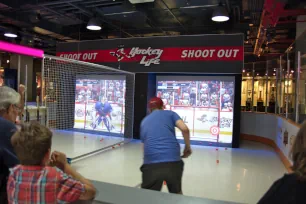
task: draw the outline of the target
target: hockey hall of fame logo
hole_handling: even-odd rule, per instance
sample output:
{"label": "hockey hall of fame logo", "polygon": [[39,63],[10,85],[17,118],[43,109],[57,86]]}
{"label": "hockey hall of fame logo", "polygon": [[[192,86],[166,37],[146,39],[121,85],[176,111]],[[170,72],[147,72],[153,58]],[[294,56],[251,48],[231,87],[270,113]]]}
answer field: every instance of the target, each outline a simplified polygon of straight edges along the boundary
{"label": "hockey hall of fame logo", "polygon": [[137,47],[133,47],[129,52],[130,53],[126,53],[124,46],[120,45],[115,52],[110,52],[110,55],[116,57],[118,62],[119,62],[126,58],[128,59],[132,59],[137,56],[142,56],[140,63],[141,64],[145,66],[149,66],[152,64],[160,64],[160,58],[163,52],[163,50],[161,49],[153,49],[150,47],[149,47],[145,49]]}

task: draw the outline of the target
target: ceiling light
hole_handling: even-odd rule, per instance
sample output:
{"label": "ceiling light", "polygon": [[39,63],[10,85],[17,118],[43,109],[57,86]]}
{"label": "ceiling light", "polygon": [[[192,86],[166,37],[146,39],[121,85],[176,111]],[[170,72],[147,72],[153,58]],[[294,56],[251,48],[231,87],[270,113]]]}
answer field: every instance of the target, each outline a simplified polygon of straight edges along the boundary
{"label": "ceiling light", "polygon": [[218,7],[216,7],[213,13],[212,17],[212,21],[219,22],[224,22],[229,20],[229,16],[227,11],[226,10],[226,9],[222,4],[221,2]]}
{"label": "ceiling light", "polygon": [[6,31],[4,34],[4,36],[12,38],[14,38],[18,37],[17,32],[11,31]]}
{"label": "ceiling light", "polygon": [[252,27],[255,25],[252,23],[250,23],[249,26]]}
{"label": "ceiling light", "polygon": [[94,17],[90,19],[87,25],[87,29],[89,30],[93,30],[95,31],[100,30],[102,29],[101,24],[101,22],[96,18]]}

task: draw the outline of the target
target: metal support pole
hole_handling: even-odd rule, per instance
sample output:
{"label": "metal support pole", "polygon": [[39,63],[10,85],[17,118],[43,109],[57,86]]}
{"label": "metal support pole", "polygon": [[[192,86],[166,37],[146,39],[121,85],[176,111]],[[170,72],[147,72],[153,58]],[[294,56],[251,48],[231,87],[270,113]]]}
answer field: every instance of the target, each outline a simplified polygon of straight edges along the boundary
{"label": "metal support pole", "polygon": [[[47,102],[48,104],[48,94],[50,94],[46,91],[45,102],[46,113],[44,114],[46,114],[45,119],[46,117],[45,121],[46,123],[46,127],[49,127],[49,110]],[[50,81],[49,83],[50,75],[49,69],[48,67],[47,72],[48,82],[45,82],[45,84],[46,90],[49,89],[50,87],[49,88],[50,84],[49,86]],[[45,67],[44,68],[45,70]]]}
{"label": "metal support pole", "polygon": [[[284,93],[286,93],[286,119],[288,119],[288,115],[289,103],[288,105],[289,101],[289,82],[290,78],[289,74],[290,70],[290,65],[289,54],[287,54],[287,76],[286,74],[287,78],[287,86],[286,83],[285,84],[285,89],[288,90]],[[286,76],[285,78],[285,82],[286,82]]]}
{"label": "metal support pole", "polygon": [[[45,85],[44,68],[44,58],[42,59],[41,72],[41,85],[40,90],[41,88],[40,95],[40,108],[38,103],[37,109],[38,107],[38,116],[41,124],[42,122],[43,124],[43,120],[45,125],[46,125],[46,108],[45,111],[43,111],[44,103]],[[38,98],[38,102],[39,104],[39,100]],[[44,117],[41,116],[45,115],[44,116]],[[43,113],[45,114],[42,114]]]}
{"label": "metal support pole", "polygon": [[277,114],[278,106],[279,108],[278,99],[278,77],[279,71],[280,70],[276,69],[276,75],[275,73],[276,77],[275,90],[276,90],[275,93],[275,114]]}
{"label": "metal support pole", "polygon": [[21,57],[22,56],[18,55],[18,61],[17,76],[17,88],[18,90],[21,83],[20,79],[21,77]]}
{"label": "metal support pole", "polygon": [[45,87],[45,75],[44,70],[45,72],[44,67],[44,58],[42,59],[41,72],[41,94],[40,92],[41,96],[41,103],[42,107],[44,103],[44,99],[45,89],[44,91]]}
{"label": "metal support pole", "polygon": [[28,80],[28,76],[27,78],[28,72],[27,74],[28,70],[28,66],[26,65],[25,65],[25,105],[27,108],[27,94]]}
{"label": "metal support pole", "polygon": [[251,104],[251,112],[255,111],[254,110],[254,84],[255,70],[255,63],[253,63],[252,76],[252,89]]}
{"label": "metal support pole", "polygon": [[26,122],[29,122],[30,120],[28,109],[28,105],[27,101],[28,97],[28,66],[26,63],[25,68],[25,100],[26,116]]}
{"label": "metal support pole", "polygon": [[295,100],[296,106],[296,113],[295,122],[298,123],[299,123],[299,90],[300,78],[301,62],[301,53],[302,52],[298,51],[298,61],[296,73],[296,102]]}
{"label": "metal support pole", "polygon": [[282,56],[280,56],[280,66],[279,70],[280,69],[279,71],[280,85],[280,91],[279,89],[280,97],[279,110],[279,114],[282,114],[282,109],[283,111],[282,106],[283,102],[282,95],[283,97],[282,86],[282,78],[283,74],[282,61]]}
{"label": "metal support pole", "polygon": [[269,112],[268,111],[268,103],[269,105],[268,97],[268,73],[269,61],[266,61],[266,93],[265,102],[266,100],[265,113]]}

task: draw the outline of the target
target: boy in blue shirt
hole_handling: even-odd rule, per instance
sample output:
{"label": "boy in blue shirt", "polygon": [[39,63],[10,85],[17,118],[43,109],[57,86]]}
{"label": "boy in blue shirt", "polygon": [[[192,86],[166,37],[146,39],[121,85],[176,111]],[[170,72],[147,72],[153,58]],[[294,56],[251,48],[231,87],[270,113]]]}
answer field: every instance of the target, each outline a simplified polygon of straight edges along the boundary
{"label": "boy in blue shirt", "polygon": [[[168,189],[170,193],[182,194],[182,189],[181,187],[184,164],[181,158],[188,158],[191,154],[189,129],[178,115],[178,114],[172,111],[163,110],[163,101],[159,98],[155,97],[150,100],[148,105],[151,113],[142,120],[140,133],[141,139],[144,145],[144,163],[141,168],[142,174],[142,188],[160,191],[162,187],[163,181],[166,181]],[[176,138],[175,131],[175,127],[181,130],[185,141],[185,148],[182,157],[180,153],[180,145]]]}

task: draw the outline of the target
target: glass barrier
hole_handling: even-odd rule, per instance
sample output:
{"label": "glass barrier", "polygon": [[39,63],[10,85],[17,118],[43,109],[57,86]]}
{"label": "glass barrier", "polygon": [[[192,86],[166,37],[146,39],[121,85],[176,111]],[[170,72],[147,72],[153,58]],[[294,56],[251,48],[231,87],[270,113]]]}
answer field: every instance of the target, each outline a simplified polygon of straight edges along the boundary
{"label": "glass barrier", "polygon": [[295,51],[293,50],[289,50],[291,51],[287,52],[287,69],[285,77],[285,96],[286,114],[286,118],[290,119],[294,121],[295,121],[296,113],[296,88],[296,76],[297,76],[295,72]]}
{"label": "glass barrier", "polygon": [[264,112],[275,113],[275,112],[279,106],[276,105],[277,99],[277,87],[278,83],[277,76],[277,70],[278,60],[260,62],[245,64],[245,67],[243,71],[242,78],[242,97],[241,102],[242,110],[245,111]]}
{"label": "glass barrier", "polygon": [[241,95],[241,107],[242,111],[253,111],[253,107],[252,103],[253,99],[253,64],[246,64],[243,71],[242,78],[242,90]]}
{"label": "glass barrier", "polygon": [[306,108],[305,104],[306,92],[306,80],[305,82],[306,76],[306,50],[303,50],[298,52],[298,57],[297,70],[298,74],[299,74],[297,79],[299,84],[298,85],[299,92],[298,97],[298,115],[296,119],[299,123],[302,123],[306,118]]}
{"label": "glass barrier", "polygon": [[305,120],[306,120],[306,84],[306,37],[306,31],[304,31],[304,33],[300,35],[300,36],[292,47],[296,50],[295,57],[296,78],[297,78],[297,93],[296,116],[295,121],[299,123],[301,123]]}
{"label": "glass barrier", "polygon": [[273,113],[278,114],[297,123],[302,123],[306,118],[306,30],[287,50],[285,54],[276,59],[259,62],[249,63],[246,64],[242,74],[242,97],[241,101],[242,111]]}

